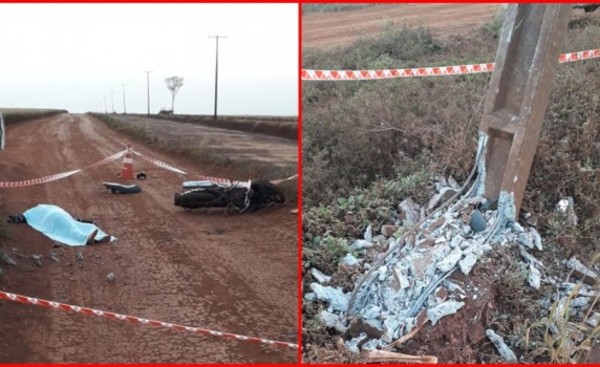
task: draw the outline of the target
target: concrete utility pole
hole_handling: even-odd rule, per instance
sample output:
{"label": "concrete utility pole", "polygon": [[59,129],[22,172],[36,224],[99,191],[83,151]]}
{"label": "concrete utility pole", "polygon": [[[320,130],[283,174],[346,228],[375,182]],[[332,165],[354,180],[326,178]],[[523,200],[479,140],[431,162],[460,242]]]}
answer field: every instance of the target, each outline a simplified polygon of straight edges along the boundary
{"label": "concrete utility pole", "polygon": [[124,112],[122,113],[126,114],[126,106],[125,89],[125,85],[127,85],[122,83],[121,86],[122,86],[123,94],[123,110]]}
{"label": "concrete utility pole", "polygon": [[150,100],[149,83],[149,75],[152,71],[150,70],[146,70],[148,71],[144,71],[147,75],[147,114],[150,115]]}
{"label": "concrete utility pole", "polygon": [[485,197],[491,200],[498,198],[502,192],[514,195],[515,215],[518,215],[538,143],[544,116],[555,77],[561,47],[571,12],[571,5],[545,4],[513,4],[508,7],[495,61],[495,65],[486,99],[480,130],[487,135],[485,163],[486,170],[485,183]]}
{"label": "concrete utility pole", "polygon": [[113,100],[114,91],[109,92],[111,93],[111,101],[112,113],[115,113],[114,104],[114,98]]}
{"label": "concrete utility pole", "polygon": [[214,120],[217,120],[217,112],[218,80],[218,51],[219,39],[222,38],[227,38],[227,36],[224,36],[216,35],[214,36],[209,36],[209,38],[215,38],[216,40],[216,51],[215,82],[215,88],[214,109]]}

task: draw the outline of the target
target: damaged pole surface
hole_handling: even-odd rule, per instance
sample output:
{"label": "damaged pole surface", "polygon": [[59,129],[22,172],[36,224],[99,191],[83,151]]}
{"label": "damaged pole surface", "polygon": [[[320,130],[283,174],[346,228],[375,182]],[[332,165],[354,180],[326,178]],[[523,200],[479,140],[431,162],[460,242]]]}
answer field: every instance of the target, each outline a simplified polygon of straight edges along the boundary
{"label": "damaged pole surface", "polygon": [[513,5],[508,6],[496,57],[495,67],[486,99],[480,130],[488,136],[485,161],[486,172],[485,181],[485,197],[489,200],[497,199],[501,192],[514,193],[515,215],[518,215],[536,150],[544,116],[555,77],[561,47],[571,11],[571,5]]}

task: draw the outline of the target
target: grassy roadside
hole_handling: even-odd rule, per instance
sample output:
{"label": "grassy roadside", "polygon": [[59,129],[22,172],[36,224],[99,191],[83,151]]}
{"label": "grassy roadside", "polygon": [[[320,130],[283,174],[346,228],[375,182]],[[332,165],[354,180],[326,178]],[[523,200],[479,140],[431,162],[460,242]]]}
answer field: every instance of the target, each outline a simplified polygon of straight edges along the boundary
{"label": "grassy roadside", "polygon": [[2,113],[3,118],[6,124],[10,124],[28,120],[48,117],[59,114],[64,113],[68,113],[68,110],[56,109],[37,109],[15,108],[0,108],[0,113]]}

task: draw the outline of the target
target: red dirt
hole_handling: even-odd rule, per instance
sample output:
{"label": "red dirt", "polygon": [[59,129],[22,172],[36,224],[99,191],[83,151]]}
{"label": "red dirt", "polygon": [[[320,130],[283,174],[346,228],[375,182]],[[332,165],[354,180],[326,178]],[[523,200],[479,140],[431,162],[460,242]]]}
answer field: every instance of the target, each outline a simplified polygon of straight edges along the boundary
{"label": "red dirt", "polygon": [[491,19],[499,8],[501,4],[397,4],[393,5],[380,5],[361,8],[355,10],[331,13],[318,13],[303,15],[302,19],[303,33],[303,47],[325,48],[346,45],[361,37],[375,36],[383,31],[388,25],[401,26],[405,24],[411,26],[424,26],[430,29],[433,35],[437,37],[443,37],[453,35],[464,35],[480,27]]}
{"label": "red dirt", "polygon": [[[4,214],[16,214],[40,203],[57,204],[75,216],[93,219],[105,231],[119,238],[115,243],[90,246],[52,248],[52,241],[25,225],[10,225],[11,239],[5,242],[4,249],[19,265],[15,267],[1,264],[4,274],[0,276],[0,290],[164,321],[297,343],[297,263],[296,216],[289,213],[295,202],[249,214],[229,215],[218,212],[187,212],[173,206],[173,192],[179,191],[184,177],[134,159],[134,169],[146,171],[149,180],[138,182],[144,192],[136,195],[112,195],[103,188],[102,181],[115,181],[122,162],[114,162],[53,183],[23,188],[3,190]],[[253,343],[188,334],[111,321],[0,301],[0,362],[293,362],[297,360],[297,350],[264,346]],[[121,150],[125,144],[132,143],[137,150],[194,173],[198,168],[183,158],[156,153],[115,133],[100,122],[83,115],[64,115],[12,125],[7,128],[7,145],[0,167],[5,181],[26,179],[82,167]],[[33,254],[45,255],[39,268],[29,257]],[[58,263],[46,258],[53,251],[61,258]],[[108,283],[105,278],[112,271],[116,276],[115,283]],[[79,261],[74,257],[80,251],[86,259]]]}

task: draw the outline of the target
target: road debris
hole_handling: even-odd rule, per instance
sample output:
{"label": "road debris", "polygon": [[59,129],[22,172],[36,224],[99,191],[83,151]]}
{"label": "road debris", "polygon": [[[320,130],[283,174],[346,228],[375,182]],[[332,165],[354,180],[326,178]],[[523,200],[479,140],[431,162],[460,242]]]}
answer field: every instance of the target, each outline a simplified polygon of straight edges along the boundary
{"label": "road debris", "polygon": [[498,335],[491,329],[487,329],[486,334],[490,340],[494,345],[497,349],[499,353],[506,362],[514,363],[518,361],[516,356],[512,350],[507,346],[502,337]]}
{"label": "road debris", "polygon": [[112,283],[116,280],[116,277],[113,272],[111,272],[107,274],[106,278],[107,282]]}
{"label": "road debris", "polygon": [[3,262],[7,264],[7,265],[16,266],[17,264],[9,255],[3,252],[1,252],[2,254],[1,258]]}

